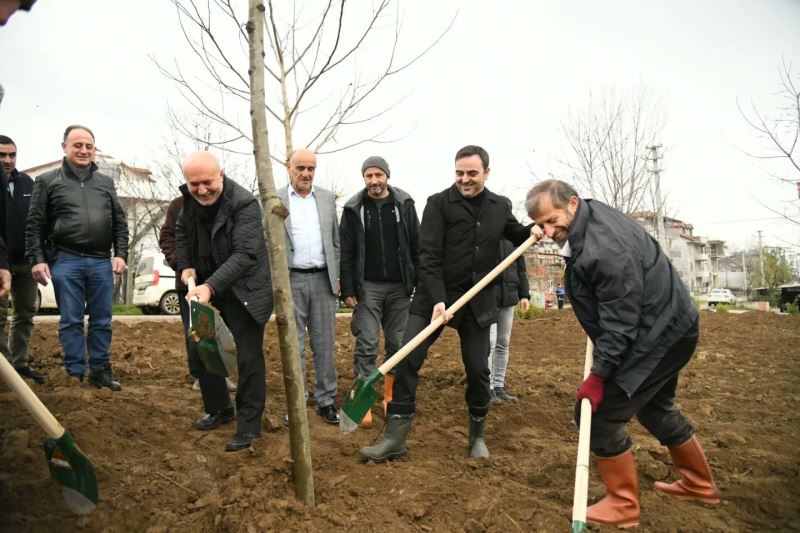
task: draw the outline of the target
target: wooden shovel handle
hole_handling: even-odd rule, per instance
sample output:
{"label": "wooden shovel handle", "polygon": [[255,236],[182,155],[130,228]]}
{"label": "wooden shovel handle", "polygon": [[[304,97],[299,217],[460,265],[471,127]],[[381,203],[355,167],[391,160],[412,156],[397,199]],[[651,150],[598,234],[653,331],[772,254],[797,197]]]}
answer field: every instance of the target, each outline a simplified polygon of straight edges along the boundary
{"label": "wooden shovel handle", "polygon": [[35,420],[44,430],[47,435],[54,439],[59,439],[65,433],[64,429],[36,395],[19,375],[3,354],[0,354],[0,374],[7,385],[17,396],[21,402],[31,414]]}
{"label": "wooden shovel handle", "polygon": [[[581,413],[579,425],[579,441],[576,465],[575,484],[573,502],[573,524],[577,522],[586,523],[589,471],[590,439],[592,410],[591,403],[587,397],[581,400]],[[589,376],[593,361],[593,350],[594,346],[591,340],[587,335],[584,371],[583,378],[584,380]]]}
{"label": "wooden shovel handle", "polygon": [[[449,314],[454,314],[473,298],[480,291],[505,270],[529,247],[534,244],[537,239],[531,235],[527,240],[516,249],[446,310]],[[377,369],[384,376],[421,343],[435,331],[444,324],[444,318],[440,315]]]}

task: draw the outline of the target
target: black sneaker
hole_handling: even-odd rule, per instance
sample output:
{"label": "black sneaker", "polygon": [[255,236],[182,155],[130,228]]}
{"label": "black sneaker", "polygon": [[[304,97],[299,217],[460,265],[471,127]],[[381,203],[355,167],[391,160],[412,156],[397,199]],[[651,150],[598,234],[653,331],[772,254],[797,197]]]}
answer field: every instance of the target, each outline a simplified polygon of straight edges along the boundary
{"label": "black sneaker", "polygon": [[490,404],[494,404],[501,403],[504,401],[497,397],[497,396],[494,389],[490,389]]}
{"label": "black sneaker", "polygon": [[113,380],[111,370],[110,368],[97,372],[89,372],[88,381],[90,384],[94,385],[98,388],[108,388],[113,391],[120,391],[122,388],[118,381]]}
{"label": "black sneaker", "polygon": [[515,403],[519,401],[518,397],[511,395],[506,391],[504,387],[495,387],[494,392],[495,396],[500,400]]}
{"label": "black sneaker", "polygon": [[15,369],[20,376],[24,378],[28,378],[34,380],[38,384],[44,384],[45,380],[43,376],[29,367],[30,366],[16,367]]}
{"label": "black sneaker", "polygon": [[252,433],[238,432],[227,442],[224,448],[226,452],[234,452],[249,448],[252,444],[253,440],[258,439],[260,435]]}
{"label": "black sneaker", "polygon": [[232,406],[215,413],[209,413],[204,416],[195,423],[196,429],[203,431],[212,430],[223,424],[233,421],[235,418],[235,412]]}
{"label": "black sneaker", "polygon": [[317,414],[322,417],[325,422],[334,425],[339,425],[339,416],[334,404],[329,404],[329,405],[317,408]]}

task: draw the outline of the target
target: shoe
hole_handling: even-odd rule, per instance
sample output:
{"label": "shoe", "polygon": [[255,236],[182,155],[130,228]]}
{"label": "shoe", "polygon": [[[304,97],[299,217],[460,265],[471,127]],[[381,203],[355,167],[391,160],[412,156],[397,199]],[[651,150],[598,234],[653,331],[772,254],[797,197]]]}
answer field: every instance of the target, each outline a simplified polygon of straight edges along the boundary
{"label": "shoe", "polygon": [[20,376],[24,378],[28,378],[34,380],[38,384],[44,384],[45,380],[43,376],[29,367],[30,366],[24,366],[22,367],[16,367],[15,369]]}
{"label": "shoe", "polygon": [[84,375],[82,372],[81,374],[73,373],[67,371],[67,376],[68,374],[69,378],[77,380],[80,384],[82,384],[84,380]]}
{"label": "shoe", "polygon": [[485,436],[486,416],[482,417],[476,417],[470,414],[469,417],[469,457],[477,459],[487,459],[491,456],[485,441]]}
{"label": "shoe", "polygon": [[639,527],[640,508],[638,500],[639,485],[637,472],[632,452],[629,450],[618,456],[614,457],[595,457],[597,468],[606,488],[606,496],[596,503],[587,508],[587,522],[595,524],[614,525],[622,529]]}
{"label": "shoe", "polygon": [[192,390],[196,391],[200,391],[201,390],[200,388],[199,379],[195,379],[193,384],[192,386]]}
{"label": "shoe", "polygon": [[229,378],[225,378],[226,385],[229,392],[233,392],[236,391],[237,385],[230,380]]}
{"label": "shoe", "polygon": [[681,475],[681,479],[673,483],[655,482],[654,489],[659,493],[680,499],[695,500],[703,503],[715,505],[720,503],[720,493],[714,482],[708,462],[697,438],[693,435],[689,440],[679,446],[668,448],[674,465]]}
{"label": "shoe", "polygon": [[243,450],[251,447],[253,440],[258,439],[260,435],[252,433],[238,432],[225,444],[225,452],[233,452]]}
{"label": "shoe", "polygon": [[339,416],[334,404],[330,404],[322,407],[318,407],[317,414],[321,416],[325,422],[330,424],[335,425],[339,424]]}
{"label": "shoe", "polygon": [[405,443],[411,427],[413,418],[410,416],[399,417],[390,415],[386,421],[386,432],[383,440],[375,445],[361,448],[358,453],[361,460],[365,462],[370,461],[377,463],[381,463],[405,457],[407,454]]}
{"label": "shoe", "polygon": [[108,388],[113,391],[120,391],[122,388],[118,381],[113,380],[111,370],[112,369],[108,368],[99,372],[89,372],[88,382],[98,388]]}
{"label": "shoe", "polygon": [[203,431],[212,430],[223,424],[234,420],[235,416],[234,407],[230,407],[213,414],[207,414],[205,415],[195,423],[196,429]]}
{"label": "shoe", "polygon": [[519,399],[515,396],[508,394],[504,387],[496,387],[494,390],[495,395],[499,400],[508,402],[517,403]]}
{"label": "shoe", "polygon": [[490,404],[498,404],[503,402],[503,400],[497,397],[497,396],[494,389],[490,389]]}

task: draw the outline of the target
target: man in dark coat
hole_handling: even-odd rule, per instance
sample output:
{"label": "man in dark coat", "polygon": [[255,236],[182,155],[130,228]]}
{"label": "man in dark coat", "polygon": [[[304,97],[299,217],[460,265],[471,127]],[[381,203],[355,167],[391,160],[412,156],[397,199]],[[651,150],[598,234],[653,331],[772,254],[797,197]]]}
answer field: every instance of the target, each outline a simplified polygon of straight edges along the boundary
{"label": "man in dark coat", "polygon": [[[260,436],[262,416],[266,400],[265,365],[263,349],[264,328],[273,310],[272,289],[260,208],[254,196],[235,182],[225,177],[216,158],[208,152],[197,152],[186,157],[183,168],[186,183],[180,187],[185,202],[176,224],[177,268],[185,285],[192,277],[198,285],[186,295],[188,300],[196,296],[201,303],[211,302],[220,312],[232,334],[237,348],[238,386],[236,394],[236,409],[231,405],[225,379],[207,371],[204,365],[195,361],[204,407],[207,414],[195,423],[198,430],[211,430],[236,418],[238,428],[233,438],[226,443],[225,451],[236,451],[249,448],[253,440]],[[197,351],[192,351],[189,356],[196,357]]]}
{"label": "man in dark coat", "polygon": [[30,264],[25,257],[25,230],[33,185],[33,180],[26,174],[18,171],[16,167],[17,147],[12,139],[4,135],[0,135],[0,162],[4,175],[0,181],[3,188],[0,192],[3,196],[0,211],[0,235],[8,245],[8,249],[12,276],[12,292],[14,312],[8,334],[6,335],[5,327],[8,320],[8,299],[0,296],[0,349],[21,376],[35,381],[40,384],[44,383],[44,377],[28,365],[28,348],[32,331],[38,293],[37,284],[33,277]]}
{"label": "man in dark coat", "polygon": [[[494,268],[498,263],[498,246],[501,238],[506,238],[516,245],[521,245],[531,234],[541,236],[539,227],[521,225],[512,214],[508,201],[485,188],[485,182],[489,174],[489,156],[482,147],[470,145],[458,151],[455,158],[455,183],[447,189],[428,198],[420,228],[420,272],[404,336],[404,345],[442,314],[445,323],[458,331],[467,379],[466,401],[469,412],[469,456],[476,458],[489,458],[489,452],[483,436],[490,402],[488,360],[490,325],[497,321],[497,308],[493,286],[487,286],[453,316],[445,310]],[[380,462],[406,456],[405,442],[414,416],[419,372],[429,349],[442,331],[443,326],[411,352],[396,368],[392,399],[388,404],[385,439],[375,445],[363,448],[359,452],[362,459]]]}
{"label": "man in dark coat", "polygon": [[628,527],[638,525],[639,513],[637,472],[631,451],[632,441],[625,431],[625,425],[633,416],[668,449],[682,478],[671,484],[656,482],[654,488],[663,494],[712,504],[719,503],[719,492],[714,484],[708,463],[691,425],[684,419],[675,402],[679,373],[693,355],[698,339],[698,314],[695,303],[659,244],[630,217],[596,200],[582,200],[571,186],[559,180],[547,180],[535,186],[528,194],[527,207],[529,215],[562,249],[562,255],[566,257],[565,289],[579,322],[594,344],[593,363],[589,377],[582,384],[577,394],[576,421],[581,399],[588,398],[592,406],[591,448],[607,490],[607,496],[587,510],[587,518],[590,522]]}

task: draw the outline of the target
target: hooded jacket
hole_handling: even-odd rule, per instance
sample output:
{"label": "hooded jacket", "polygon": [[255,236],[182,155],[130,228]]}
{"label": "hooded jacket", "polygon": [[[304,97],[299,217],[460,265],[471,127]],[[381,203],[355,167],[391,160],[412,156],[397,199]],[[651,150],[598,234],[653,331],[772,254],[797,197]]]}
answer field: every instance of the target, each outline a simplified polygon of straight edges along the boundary
{"label": "hooded jacket", "polygon": [[595,346],[592,373],[614,380],[630,397],[652,372],[669,348],[682,337],[699,318],[696,306],[687,289],[659,245],[641,226],[628,216],[598,201],[581,199],[568,233],[570,251],[565,274],[565,289],[577,318]]}

